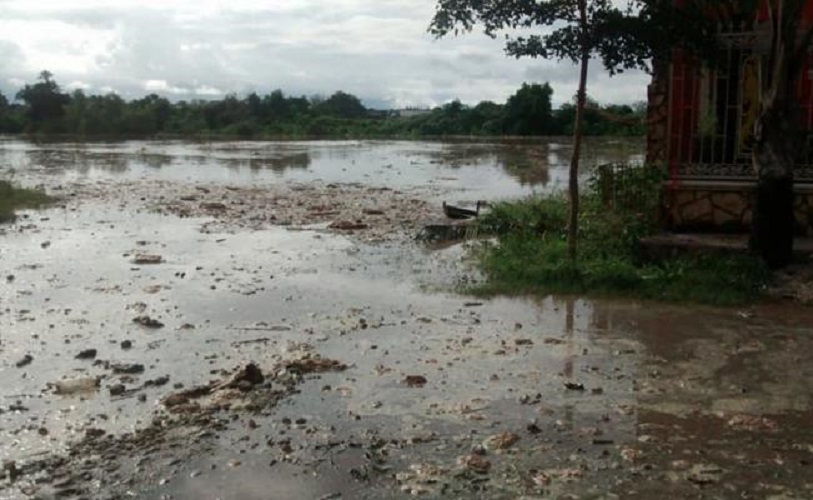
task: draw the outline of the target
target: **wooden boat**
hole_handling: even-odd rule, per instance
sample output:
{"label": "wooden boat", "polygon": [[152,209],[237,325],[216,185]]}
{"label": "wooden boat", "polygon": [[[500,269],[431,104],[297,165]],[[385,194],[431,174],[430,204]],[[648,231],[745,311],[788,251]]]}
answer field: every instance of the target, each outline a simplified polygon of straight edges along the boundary
{"label": "wooden boat", "polygon": [[445,214],[448,218],[455,219],[467,219],[477,217],[479,214],[481,203],[479,200],[476,204],[476,210],[467,209],[450,205],[443,201],[443,210]]}

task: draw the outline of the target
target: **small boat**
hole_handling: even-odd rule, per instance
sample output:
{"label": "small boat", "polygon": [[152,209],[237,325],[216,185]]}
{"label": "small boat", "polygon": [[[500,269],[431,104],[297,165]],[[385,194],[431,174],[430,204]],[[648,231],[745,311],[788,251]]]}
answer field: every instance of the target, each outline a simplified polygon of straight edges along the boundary
{"label": "small boat", "polygon": [[448,205],[444,200],[443,205],[443,210],[445,214],[448,218],[455,219],[467,219],[477,217],[479,214],[481,203],[480,201],[477,201],[476,206],[476,210],[467,209],[450,205]]}

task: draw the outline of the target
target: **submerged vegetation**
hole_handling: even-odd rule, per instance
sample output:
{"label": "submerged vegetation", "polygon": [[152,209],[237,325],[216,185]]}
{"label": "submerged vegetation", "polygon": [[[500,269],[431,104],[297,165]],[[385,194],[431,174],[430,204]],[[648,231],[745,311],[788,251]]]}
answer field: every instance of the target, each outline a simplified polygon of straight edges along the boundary
{"label": "submerged vegetation", "polygon": [[759,259],[748,255],[690,254],[656,260],[647,256],[640,248],[639,238],[655,233],[658,227],[658,185],[661,181],[661,172],[648,168],[615,168],[609,166],[599,170],[591,180],[580,211],[581,225],[579,230],[580,254],[575,262],[568,258],[566,241],[567,223],[567,200],[563,195],[497,204],[478,221],[479,232],[497,235],[498,244],[487,243],[482,252],[481,263],[489,282],[475,291],[482,294],[557,293],[625,296],[668,301],[683,301],[727,305],[749,302],[757,298],[770,275]]}
{"label": "submerged vegetation", "polygon": [[[247,138],[280,137],[436,137],[461,135],[500,136],[562,135],[571,133],[575,116],[575,106],[569,102],[554,110],[551,102],[553,91],[549,84],[525,84],[503,104],[484,101],[472,107],[456,101],[431,109],[379,110],[367,109],[355,95],[339,91],[328,97],[287,96],[280,89],[265,95],[249,94],[242,99],[232,93],[219,100],[172,101],[154,94],[127,102],[116,94],[88,95],[81,90],[65,93],[48,72],[43,72],[36,83],[27,85],[17,93],[13,103],[0,93],[0,133],[22,133],[48,135],[74,135],[84,137],[140,137],[163,136],[206,137],[218,136]],[[644,135],[644,105],[603,105],[590,101],[585,118],[585,134],[590,135]]]}
{"label": "submerged vegetation", "polygon": [[38,208],[50,203],[54,200],[42,190],[23,188],[15,185],[11,182],[6,180],[0,180],[0,223],[12,221],[15,217],[15,209]]}

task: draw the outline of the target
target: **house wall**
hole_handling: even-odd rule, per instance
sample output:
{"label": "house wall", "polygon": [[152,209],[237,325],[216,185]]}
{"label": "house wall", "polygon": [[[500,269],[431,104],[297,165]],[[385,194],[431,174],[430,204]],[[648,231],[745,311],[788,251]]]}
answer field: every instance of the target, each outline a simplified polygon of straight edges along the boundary
{"label": "house wall", "polygon": [[[666,187],[663,206],[665,223],[670,230],[681,232],[727,232],[736,233],[747,232],[751,222],[755,187],[753,182],[698,182],[669,183]],[[796,232],[798,236],[813,237],[813,185],[806,184],[795,186],[795,200]]]}

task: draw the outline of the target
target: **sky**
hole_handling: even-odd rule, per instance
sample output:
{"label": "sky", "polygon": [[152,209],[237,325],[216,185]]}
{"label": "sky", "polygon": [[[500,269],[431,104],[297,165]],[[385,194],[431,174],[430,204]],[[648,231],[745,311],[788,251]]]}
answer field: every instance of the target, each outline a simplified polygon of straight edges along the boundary
{"label": "sky", "polygon": [[[577,84],[577,68],[568,62],[508,58],[503,51],[503,39],[492,39],[478,32],[436,40],[426,32],[436,4],[431,0],[0,0],[0,92],[11,98],[24,84],[34,82],[41,70],[48,70],[65,90],[81,89],[92,94],[115,92],[128,99],[156,93],[173,99],[215,99],[232,92],[242,96],[252,91],[262,94],[281,88],[287,95],[328,96],[339,89],[357,95],[370,108],[432,107],[457,99],[469,105],[487,99],[501,104],[524,82],[550,82],[554,89],[554,104],[571,100]],[[635,71],[611,78],[594,63],[587,92],[602,103],[630,103],[645,100],[648,75]]]}

